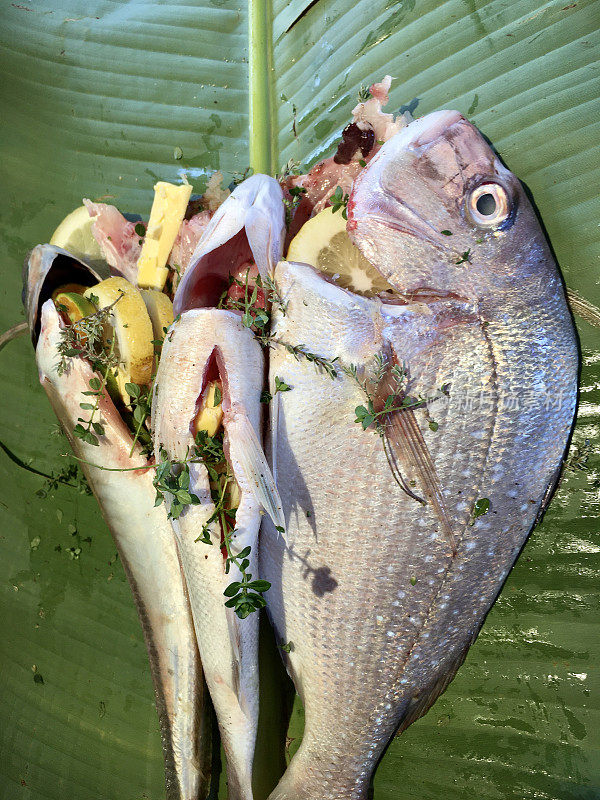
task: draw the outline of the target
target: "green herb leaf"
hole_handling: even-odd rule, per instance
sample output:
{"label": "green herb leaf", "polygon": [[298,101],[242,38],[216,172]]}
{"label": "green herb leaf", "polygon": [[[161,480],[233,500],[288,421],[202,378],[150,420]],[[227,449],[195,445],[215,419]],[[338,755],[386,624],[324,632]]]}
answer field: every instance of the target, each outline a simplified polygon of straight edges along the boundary
{"label": "green herb leaf", "polygon": [[478,518],[488,513],[490,509],[491,505],[489,498],[480,498],[475,502],[472,513],[472,520],[473,522]]}
{"label": "green herb leaf", "polygon": [[291,388],[285,381],[281,379],[277,376],[275,376],[275,395],[279,392],[286,392],[291,390]]}

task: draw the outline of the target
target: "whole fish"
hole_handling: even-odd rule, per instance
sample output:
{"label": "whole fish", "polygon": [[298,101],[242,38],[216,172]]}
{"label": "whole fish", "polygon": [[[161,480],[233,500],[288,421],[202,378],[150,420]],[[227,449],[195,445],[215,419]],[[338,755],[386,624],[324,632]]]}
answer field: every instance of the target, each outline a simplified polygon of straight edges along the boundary
{"label": "whole fish", "polygon": [[[37,342],[36,357],[40,380],[94,494],[113,536],[134,596],[147,647],[156,696],[165,762],[167,800],[204,800],[209,790],[211,771],[211,706],[203,676],[188,599],[172,532],[164,507],[155,507],[154,471],[136,443],[132,453],[132,435],[107,394],[100,399],[99,414],[105,432],[94,446],[71,434],[81,414],[80,404],[95,374],[87,362],[78,358],[69,359],[66,371],[60,374],[56,371],[62,323],[52,300],[48,298],[42,307],[39,322],[39,340],[32,329]],[[34,252],[33,257],[52,257],[52,252]]]}
{"label": "whole fish", "polygon": [[175,313],[180,315],[165,338],[156,382],[152,416],[156,453],[178,463],[189,459],[189,493],[197,498],[196,505],[189,505],[172,523],[186,579],[201,658],[218,721],[226,757],[230,800],[252,800],[252,767],[258,720],[258,612],[241,619],[231,607],[226,607],[225,589],[243,579],[240,562],[229,561],[222,526],[229,524],[217,515],[206,465],[194,459],[195,437],[194,421],[207,397],[209,384],[219,383],[219,400],[215,401],[222,414],[224,456],[238,485],[239,497],[230,547],[235,556],[246,549],[247,572],[258,579],[257,539],[263,508],[281,528],[283,521],[279,497],[262,449],[261,399],[265,370],[263,352],[251,329],[252,319],[240,312],[214,307],[232,288],[230,279],[240,271],[248,292],[257,296],[259,287],[248,287],[249,274],[267,276],[281,255],[284,227],[282,192],[276,180],[257,174],[237,187],[213,216],[178,287],[174,302]]}
{"label": "whole fish", "polygon": [[277,394],[271,434],[274,470],[286,518],[286,542],[266,519],[261,532],[261,575],[273,584],[265,599],[279,640],[288,644],[287,666],[305,706],[305,737],[270,800],[346,800],[366,798],[374,769],[389,739],[427,711],[455,675],[534,524],[544,511],[557,480],[575,413],[579,351],[558,268],[520,182],[502,165],[478,131],[456,112],[438,112],[410,124],[385,144],[356,181],[348,205],[348,231],[365,256],[397,290],[393,296],[361,298],[330,283],[308,266],[282,262],[274,278],[287,307],[274,310],[274,337],[281,344],[300,345],[327,360],[338,374],[334,379],[280,345],[271,351],[270,375],[286,382],[292,390]]}
{"label": "whole fish", "polygon": [[[197,413],[199,399],[205,392],[208,379],[217,375],[222,384],[223,427],[225,432],[224,451],[240,490],[240,498],[231,539],[235,554],[249,547],[248,572],[258,578],[257,540],[262,507],[268,509],[280,526],[283,522],[275,488],[260,442],[260,396],[263,380],[263,354],[251,331],[243,325],[239,315],[229,311],[210,309],[185,311],[166,339],[158,373],[153,412],[156,453],[166,452],[171,460],[185,460],[194,447],[193,421]],[[252,800],[252,765],[258,717],[258,613],[240,620],[232,608],[226,608],[224,592],[232,582],[243,580],[235,562],[226,573],[220,519],[212,519],[215,511],[206,466],[194,461],[190,464],[189,492],[199,499],[172,522],[186,578],[202,663],[218,720],[227,761],[229,797]],[[210,543],[201,540],[206,526],[209,530]]]}

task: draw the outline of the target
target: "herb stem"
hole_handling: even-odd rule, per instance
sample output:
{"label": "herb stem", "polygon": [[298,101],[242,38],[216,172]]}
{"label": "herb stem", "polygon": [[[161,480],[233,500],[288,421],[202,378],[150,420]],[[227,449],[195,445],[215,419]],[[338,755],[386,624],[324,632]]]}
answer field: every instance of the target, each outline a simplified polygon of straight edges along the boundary
{"label": "herb stem", "polygon": [[137,467],[125,468],[114,468],[103,466],[79,457],[71,453],[63,453],[62,457],[73,458],[79,462],[103,471],[120,472],[129,472],[152,469],[156,469],[156,464],[153,463]]}

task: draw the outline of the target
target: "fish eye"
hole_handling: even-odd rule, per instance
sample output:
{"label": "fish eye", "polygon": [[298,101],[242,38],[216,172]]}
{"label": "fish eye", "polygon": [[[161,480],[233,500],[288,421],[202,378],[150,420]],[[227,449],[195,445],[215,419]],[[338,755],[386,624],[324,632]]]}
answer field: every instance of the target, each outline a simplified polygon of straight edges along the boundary
{"label": "fish eye", "polygon": [[471,191],[467,197],[466,208],[468,216],[478,227],[488,229],[499,227],[509,217],[511,210],[511,205],[507,191],[501,184],[493,182],[484,182]]}

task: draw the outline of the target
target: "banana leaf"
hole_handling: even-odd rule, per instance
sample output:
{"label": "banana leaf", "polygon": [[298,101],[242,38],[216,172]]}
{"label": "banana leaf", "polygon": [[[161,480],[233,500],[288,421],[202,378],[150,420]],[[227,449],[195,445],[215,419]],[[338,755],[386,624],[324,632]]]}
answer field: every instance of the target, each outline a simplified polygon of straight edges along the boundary
{"label": "banana leaf", "polygon": [[[309,0],[161,2],[150,0],[14,0],[0,10],[2,215],[0,221],[2,277],[0,331],[22,321],[19,272],[26,253],[35,243],[47,241],[58,222],[87,196],[148,216],[155,179],[176,181],[183,169],[199,191],[214,170],[223,170],[226,182],[247,168],[274,173],[291,157],[307,165],[331,151],[360,88],[387,73],[395,76],[389,109],[407,108],[417,115],[448,106],[469,115],[532,192],[569,287],[600,305],[597,267],[600,254],[600,110],[597,60],[599,0],[446,0]],[[67,448],[38,382],[30,343],[23,336],[0,351],[2,422],[0,430],[0,601],[1,607],[0,798],[32,800],[158,800],[165,795],[160,739],[144,645],[126,579],[94,500],[65,473]],[[600,334],[578,318],[583,363],[578,421],[563,481],[542,524],[534,532],[455,681],[426,716],[390,745],[375,776],[374,800],[456,800],[472,794],[481,800],[591,800],[600,796],[600,642],[597,611],[600,498]],[[289,754],[293,754],[302,736],[302,708],[296,703],[289,732]]]}

